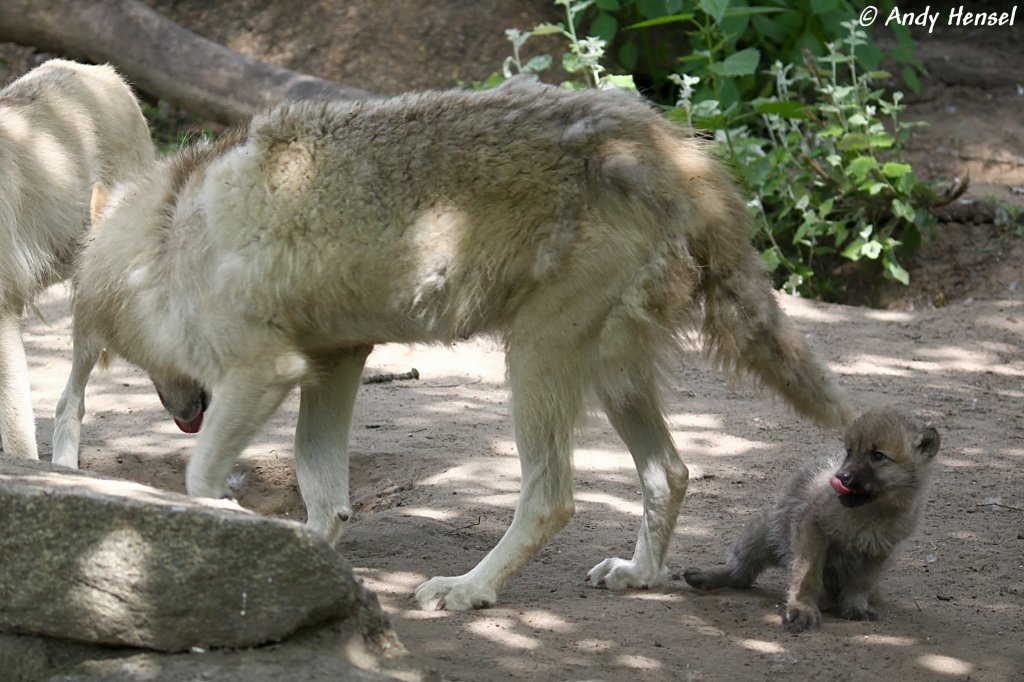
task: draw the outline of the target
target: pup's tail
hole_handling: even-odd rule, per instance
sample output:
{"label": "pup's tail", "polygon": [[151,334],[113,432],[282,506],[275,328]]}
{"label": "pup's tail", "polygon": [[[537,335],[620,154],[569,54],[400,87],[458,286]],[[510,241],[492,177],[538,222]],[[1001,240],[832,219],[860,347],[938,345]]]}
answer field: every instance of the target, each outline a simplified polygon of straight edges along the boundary
{"label": "pup's tail", "polygon": [[713,177],[725,171],[717,169],[704,178],[706,183],[697,200],[699,213],[705,219],[688,238],[691,253],[697,262],[700,274],[698,292],[705,310],[700,330],[709,354],[724,368],[750,373],[759,382],[773,389],[802,414],[826,426],[846,426],[855,414],[830,373],[779,306],[762,261],[750,243],[750,221],[746,206],[725,177]]}

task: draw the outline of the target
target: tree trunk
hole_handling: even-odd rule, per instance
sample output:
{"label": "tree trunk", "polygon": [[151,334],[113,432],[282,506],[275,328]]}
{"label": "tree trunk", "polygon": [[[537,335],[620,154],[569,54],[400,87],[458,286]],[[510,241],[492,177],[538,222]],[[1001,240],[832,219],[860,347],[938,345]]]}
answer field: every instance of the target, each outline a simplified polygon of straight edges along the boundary
{"label": "tree trunk", "polygon": [[256,112],[285,99],[319,98],[324,99],[365,99],[375,96],[367,91],[271,65],[246,56],[185,29],[136,0],[1,0],[0,5],[0,40],[33,46],[43,50],[98,63],[110,62],[139,89],[210,120],[227,123],[246,119]]}

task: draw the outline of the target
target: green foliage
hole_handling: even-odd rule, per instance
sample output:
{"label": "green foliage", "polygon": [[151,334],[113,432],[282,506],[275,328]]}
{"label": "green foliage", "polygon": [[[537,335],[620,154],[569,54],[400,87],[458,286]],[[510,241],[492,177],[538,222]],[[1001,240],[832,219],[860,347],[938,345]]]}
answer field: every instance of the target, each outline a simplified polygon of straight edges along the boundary
{"label": "green foliage", "polygon": [[918,179],[903,157],[904,142],[915,124],[900,120],[902,93],[894,92],[889,96],[875,84],[890,77],[886,72],[861,70],[855,54],[867,37],[852,20],[845,25],[848,32],[842,43],[829,43],[825,56],[815,57],[808,52],[801,67],[775,62],[769,70],[776,83],[770,96],[747,101],[716,117],[697,118],[695,124],[716,129],[737,172],[757,197],[753,204],[760,216],[763,229],[757,235],[766,265],[789,292],[837,299],[841,292],[836,268],[843,262],[857,262],[861,271],[880,272],[885,277],[907,285],[910,277],[903,265],[936,222],[930,209],[967,188],[958,186],[951,195],[940,198],[934,187]]}
{"label": "green foliage", "polygon": [[[562,6],[566,14],[565,24],[540,24],[528,32],[513,28],[506,30],[506,35],[512,44],[513,54],[505,60],[501,74],[492,74],[480,87],[494,87],[506,79],[519,74],[536,75],[549,69],[555,61],[548,55],[536,55],[524,63],[520,54],[522,47],[534,36],[560,35],[566,39],[569,49],[561,58],[560,65],[568,73],[583,80],[568,80],[563,82],[563,86],[571,88],[598,87],[618,87],[635,90],[631,75],[610,75],[602,64],[605,53],[606,42],[602,38],[594,36],[580,38],[576,30],[579,14],[594,4],[594,0],[555,0],[555,4]],[[619,0],[598,0],[599,4],[608,5]]]}
{"label": "green foliage", "polygon": [[991,202],[994,207],[994,219],[993,221],[1000,239],[1004,239],[1008,237],[1020,238],[1024,237],[1024,209],[1006,202],[990,199]]}
{"label": "green foliage", "polygon": [[[672,90],[667,87],[669,75],[682,69],[709,84],[711,74],[732,78],[716,96],[725,109],[737,101],[762,96],[771,82],[757,68],[759,64],[802,62],[805,50],[816,56],[824,56],[828,45],[847,35],[842,23],[856,16],[867,3],[848,0],[717,0],[597,0],[575,15],[581,32],[602,38],[608,46],[608,69],[631,73],[644,92],[657,101],[669,104]],[[903,78],[911,89],[917,92],[923,67],[914,55],[913,43],[907,28],[891,26],[896,42],[888,56],[900,65]],[[868,70],[877,69],[884,54],[869,40],[857,47],[857,61]],[[893,3],[879,2],[884,10]]]}
{"label": "green foliage", "polygon": [[154,103],[142,102],[141,107],[149,126],[151,136],[159,154],[169,154],[199,137],[213,138],[216,134],[210,129],[202,128],[197,120],[186,112],[171,105],[163,100],[159,100]]}
{"label": "green foliage", "polygon": [[[538,74],[556,63],[549,57],[534,57],[523,64],[518,51],[532,35],[563,35],[570,45],[561,67],[584,78],[563,83],[567,87],[634,87],[632,79],[612,77],[603,67],[609,44],[617,44],[620,64],[624,48],[633,43],[638,56],[657,44],[641,41],[646,31],[685,26],[693,53],[679,58],[677,68],[652,85],[652,91],[675,93],[675,105],[666,106],[666,116],[684,126],[710,131],[721,144],[722,153],[754,198],[750,204],[758,228],[754,236],[777,283],[791,293],[828,298],[840,297],[842,263],[853,264],[853,268],[907,284],[910,276],[903,265],[935,222],[930,208],[956,198],[967,186],[958,184],[940,197],[933,186],[918,179],[903,156],[904,142],[915,124],[901,121],[903,93],[888,94],[878,84],[891,77],[877,68],[881,54],[857,25],[853,5],[845,0],[813,0],[815,13],[792,12],[779,0],[752,7],[744,0],[555,0],[567,10],[564,26],[542,25],[529,32],[509,31],[514,53],[505,63],[503,78],[519,73]],[[605,35],[580,39],[576,26],[586,12],[591,30]],[[902,55],[907,68],[917,69],[911,48]],[[788,62],[768,55],[797,56]],[[503,77],[494,75],[487,85],[496,85]],[[623,25],[632,38],[622,40]],[[743,42],[752,33],[759,38]]]}

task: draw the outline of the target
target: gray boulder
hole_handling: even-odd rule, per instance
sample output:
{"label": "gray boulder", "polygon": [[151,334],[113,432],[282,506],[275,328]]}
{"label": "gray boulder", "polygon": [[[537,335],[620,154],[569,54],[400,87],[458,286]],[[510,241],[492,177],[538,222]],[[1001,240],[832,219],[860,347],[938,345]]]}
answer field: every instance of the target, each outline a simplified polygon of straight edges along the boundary
{"label": "gray boulder", "polygon": [[331,546],[296,523],[264,517],[223,501],[197,499],[132,483],[0,455],[0,632],[39,635],[109,645],[125,645],[169,652],[248,647],[281,640],[299,628],[364,612],[369,600],[379,613],[376,598],[360,585],[348,564]]}

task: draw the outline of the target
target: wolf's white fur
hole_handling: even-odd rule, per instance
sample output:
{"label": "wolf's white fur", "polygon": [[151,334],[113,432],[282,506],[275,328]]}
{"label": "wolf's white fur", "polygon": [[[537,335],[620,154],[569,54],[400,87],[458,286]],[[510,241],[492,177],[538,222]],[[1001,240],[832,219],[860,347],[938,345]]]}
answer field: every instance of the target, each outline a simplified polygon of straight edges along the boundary
{"label": "wolf's white fur", "polygon": [[7,454],[38,459],[26,361],[18,318],[39,292],[69,275],[79,242],[89,223],[89,199],[94,182],[113,183],[126,179],[153,161],[153,150],[145,120],[130,89],[111,66],[92,66],[57,59],[48,61],[0,91],[0,434]]}
{"label": "wolf's white fur", "polygon": [[[634,456],[644,496],[644,519],[633,559],[605,559],[589,573],[591,584],[613,588],[653,585],[662,578],[668,545],[688,481],[661,412],[658,390],[661,361],[674,352],[679,333],[697,328],[722,364],[750,371],[824,425],[844,423],[850,412],[825,371],[779,308],[748,236],[747,210],[723,171],[699,142],[686,136],[633,95],[605,92],[574,93],[520,82],[485,93],[441,92],[363,103],[288,103],[255,118],[247,129],[184,152],[141,179],[115,190],[103,210],[77,272],[76,341],[106,347],[149,371],[166,401],[194,405],[203,386],[213,390],[212,404],[187,471],[187,490],[202,497],[228,495],[224,480],[245,445],[295,384],[302,386],[294,456],[310,527],[335,541],[349,517],[347,437],[363,361],[375,342],[451,342],[484,332],[499,336],[506,345],[515,434],[522,470],[522,492],[511,527],[495,548],[465,576],[432,578],[415,593],[423,608],[466,609],[494,604],[499,587],[564,525],[573,513],[571,460],[573,429],[588,393],[594,394]],[[95,354],[78,355],[57,422],[72,424]],[[194,411],[169,407],[176,417],[190,418]]]}

